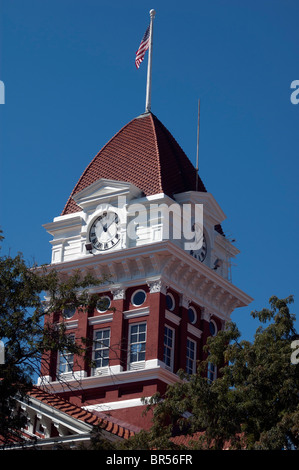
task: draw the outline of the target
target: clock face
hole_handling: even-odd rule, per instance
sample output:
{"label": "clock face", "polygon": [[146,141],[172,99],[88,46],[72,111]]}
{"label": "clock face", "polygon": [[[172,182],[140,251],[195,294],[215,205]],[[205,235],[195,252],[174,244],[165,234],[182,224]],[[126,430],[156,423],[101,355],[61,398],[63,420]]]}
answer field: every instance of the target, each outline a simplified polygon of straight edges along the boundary
{"label": "clock face", "polygon": [[206,240],[204,235],[203,233],[202,245],[200,249],[196,250],[191,250],[190,253],[191,255],[200,261],[203,262],[206,257],[207,251],[207,247]]}
{"label": "clock face", "polygon": [[114,247],[120,240],[120,233],[119,218],[117,214],[113,212],[105,212],[97,218],[93,223],[90,229],[89,237],[90,241],[95,249],[99,251],[103,251],[108,250]]}

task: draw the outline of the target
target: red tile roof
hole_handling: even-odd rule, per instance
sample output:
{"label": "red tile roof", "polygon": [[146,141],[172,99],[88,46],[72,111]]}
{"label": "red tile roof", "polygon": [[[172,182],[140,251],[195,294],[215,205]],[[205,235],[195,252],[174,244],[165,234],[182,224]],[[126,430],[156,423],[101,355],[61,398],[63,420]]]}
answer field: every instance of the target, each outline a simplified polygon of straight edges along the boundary
{"label": "red tile roof", "polygon": [[108,417],[104,419],[96,413],[84,409],[74,404],[69,402],[55,394],[52,394],[39,387],[34,386],[28,394],[31,397],[35,398],[59,411],[67,414],[72,417],[92,426],[97,425],[106,431],[125,439],[127,439],[135,434],[136,429],[133,430],[129,425],[127,426],[123,423],[116,420],[110,420]]}
{"label": "red tile roof", "polygon": [[[153,113],[146,113],[132,120],[119,131],[100,151],[93,159],[83,173],[71,194],[61,215],[73,213],[81,210],[72,199],[73,195],[87,187],[98,179],[103,178],[129,182],[133,184],[143,191],[146,196],[160,193],[164,193],[171,197],[176,193],[195,190],[196,184],[196,171],[193,165],[179,145],[171,134]],[[206,192],[205,187],[198,176],[198,190]]]}

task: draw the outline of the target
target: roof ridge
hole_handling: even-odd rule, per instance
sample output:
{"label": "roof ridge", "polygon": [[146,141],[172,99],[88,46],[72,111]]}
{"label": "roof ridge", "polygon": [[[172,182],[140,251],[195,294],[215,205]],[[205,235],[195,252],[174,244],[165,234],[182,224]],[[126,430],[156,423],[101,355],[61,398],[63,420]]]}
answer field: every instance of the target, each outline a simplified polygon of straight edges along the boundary
{"label": "roof ridge", "polygon": [[73,196],[76,192],[76,190],[82,179],[90,167],[98,156],[109,144],[112,140],[116,137],[132,122],[137,118],[135,117],[126,124],[108,140],[104,146],[100,149],[92,159],[83,172],[77,182],[68,199],[62,212],[62,216],[63,215],[65,210]]}
{"label": "roof ridge", "polygon": [[158,143],[157,134],[156,130],[155,119],[158,119],[152,113],[148,113],[150,114],[150,118],[152,125],[153,129],[154,127],[154,133],[153,131],[157,157],[157,162],[159,170],[159,183],[161,190],[161,192],[163,192],[162,179],[160,152]]}
{"label": "roof ridge", "polygon": [[[177,164],[182,175],[184,171],[184,165],[181,156],[183,155],[186,160],[194,172],[194,192],[195,190],[196,177],[198,180],[198,190],[206,192],[207,191],[200,177],[196,172],[196,168],[177,140],[165,125],[154,115],[155,120],[159,123],[160,128],[164,135],[164,136],[168,138],[168,143],[172,151],[175,155]],[[177,149],[180,149],[181,155],[177,153]],[[162,170],[161,173],[162,176]]]}

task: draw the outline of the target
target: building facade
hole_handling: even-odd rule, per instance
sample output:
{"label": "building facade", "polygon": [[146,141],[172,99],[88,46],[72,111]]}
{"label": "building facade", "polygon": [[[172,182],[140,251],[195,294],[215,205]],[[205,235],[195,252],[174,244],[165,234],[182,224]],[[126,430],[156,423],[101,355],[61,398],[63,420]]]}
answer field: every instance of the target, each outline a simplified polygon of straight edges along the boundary
{"label": "building facade", "polygon": [[[253,300],[231,282],[231,259],[237,256],[238,251],[225,235],[221,226],[226,217],[212,194],[208,192],[192,164],[172,135],[153,113],[145,113],[129,122],[97,154],[80,177],[60,216],[44,226],[51,235],[52,255],[51,265],[66,277],[79,269],[83,273],[90,273],[106,282],[92,290],[100,297],[96,308],[87,314],[80,311],[57,312],[50,320],[56,323],[64,322],[69,334],[75,338],[88,337],[93,343],[90,361],[60,353],[54,354],[42,365],[39,386],[91,412],[100,413],[141,428],[150,428],[150,418],[142,415],[144,407],[141,397],[149,398],[156,392],[164,393],[168,385],[178,381],[177,370],[182,369],[191,374],[196,372],[196,361],[204,358],[203,347],[209,335],[214,335],[224,327],[234,309],[247,305]],[[217,370],[211,365],[208,374],[210,381],[217,376]]]}

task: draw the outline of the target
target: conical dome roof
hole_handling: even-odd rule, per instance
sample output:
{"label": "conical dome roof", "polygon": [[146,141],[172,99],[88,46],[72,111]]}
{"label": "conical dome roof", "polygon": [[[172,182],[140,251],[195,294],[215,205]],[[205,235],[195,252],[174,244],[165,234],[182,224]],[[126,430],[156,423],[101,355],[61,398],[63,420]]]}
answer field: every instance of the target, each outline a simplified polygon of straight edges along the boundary
{"label": "conical dome roof", "polygon": [[[130,182],[143,191],[146,196],[163,193],[171,197],[175,194],[196,189],[196,170],[189,159],[171,134],[153,113],[146,113],[132,120],[119,131],[100,151],[93,159],[81,176],[70,196],[61,215],[73,213],[81,210],[72,198],[75,194],[101,178]],[[198,176],[198,191],[207,192],[201,180]]]}

